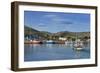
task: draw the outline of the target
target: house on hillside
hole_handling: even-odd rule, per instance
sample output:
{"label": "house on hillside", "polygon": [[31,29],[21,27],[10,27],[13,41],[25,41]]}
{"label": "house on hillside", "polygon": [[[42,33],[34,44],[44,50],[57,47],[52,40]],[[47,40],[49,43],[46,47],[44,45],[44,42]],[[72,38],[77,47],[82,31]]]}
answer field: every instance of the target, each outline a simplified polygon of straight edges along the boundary
{"label": "house on hillside", "polygon": [[59,36],[59,40],[64,41],[68,40],[66,39],[68,38],[60,37]]}

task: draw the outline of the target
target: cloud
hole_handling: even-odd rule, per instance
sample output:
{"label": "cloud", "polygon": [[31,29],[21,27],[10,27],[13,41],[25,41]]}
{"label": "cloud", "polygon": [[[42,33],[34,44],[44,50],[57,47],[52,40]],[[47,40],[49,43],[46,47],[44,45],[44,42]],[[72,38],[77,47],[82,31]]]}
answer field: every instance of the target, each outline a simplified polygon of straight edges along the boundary
{"label": "cloud", "polygon": [[57,15],[51,14],[46,14],[48,15],[44,15],[44,17],[52,18],[57,17]]}
{"label": "cloud", "polygon": [[63,21],[62,24],[66,24],[69,25],[74,23],[71,21]]}
{"label": "cloud", "polygon": [[36,25],[40,26],[44,26],[46,25],[42,23],[40,23]]}
{"label": "cloud", "polygon": [[69,19],[59,18],[55,18],[51,20],[54,20],[52,21],[58,24],[62,24],[67,25],[73,24],[73,21]]}
{"label": "cloud", "polygon": [[54,21],[66,21],[66,19],[59,17],[57,17],[52,20]]}
{"label": "cloud", "polygon": [[55,25],[59,26],[63,26],[64,24],[64,26],[67,25],[65,26],[73,24],[73,21],[68,18],[66,18],[60,15],[52,14],[48,14],[43,16],[48,19],[48,24],[55,26]]}

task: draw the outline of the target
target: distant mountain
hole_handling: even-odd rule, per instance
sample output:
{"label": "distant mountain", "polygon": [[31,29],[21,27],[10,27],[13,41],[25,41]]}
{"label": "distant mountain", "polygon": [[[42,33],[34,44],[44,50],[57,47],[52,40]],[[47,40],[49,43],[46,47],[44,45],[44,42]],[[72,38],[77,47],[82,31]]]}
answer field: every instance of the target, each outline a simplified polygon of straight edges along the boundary
{"label": "distant mountain", "polygon": [[52,33],[45,31],[39,31],[43,34],[50,35],[52,35]]}
{"label": "distant mountain", "polygon": [[46,31],[39,31],[30,27],[26,26],[24,26],[24,35],[31,35],[29,34],[34,35],[36,35],[44,39],[47,39],[51,36],[66,37],[76,37],[77,36],[82,38],[86,36],[89,37],[90,37],[90,32],[77,32],[63,31],[55,33],[51,33]]}
{"label": "distant mountain", "polygon": [[29,35],[33,35],[41,37],[43,39],[49,38],[47,37],[50,36],[52,33],[44,31],[39,31],[30,27],[29,27],[25,25],[24,28],[24,34],[25,36]]}
{"label": "distant mountain", "polygon": [[39,34],[40,32],[39,31],[27,26],[24,26],[24,33],[25,35],[34,34]]}
{"label": "distant mountain", "polygon": [[56,36],[63,36],[61,37],[68,36],[73,36],[74,34],[68,31],[63,31],[55,33]]}
{"label": "distant mountain", "polygon": [[66,31],[63,31],[55,33],[55,35],[60,36],[66,37],[71,36],[77,36],[81,37],[90,36],[90,32],[74,32]]}

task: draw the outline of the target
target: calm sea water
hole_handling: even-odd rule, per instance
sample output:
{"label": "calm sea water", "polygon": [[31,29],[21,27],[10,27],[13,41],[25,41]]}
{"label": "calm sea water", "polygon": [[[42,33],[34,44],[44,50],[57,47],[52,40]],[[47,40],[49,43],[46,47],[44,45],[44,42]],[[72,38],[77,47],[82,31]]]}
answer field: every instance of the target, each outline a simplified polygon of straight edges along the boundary
{"label": "calm sea water", "polygon": [[85,59],[90,58],[90,46],[88,46],[88,45],[83,47],[83,50],[79,51],[74,50],[72,44],[66,44],[68,45],[62,44],[25,44],[24,47],[24,61],[39,61],[54,60],[61,60],[76,59]]}

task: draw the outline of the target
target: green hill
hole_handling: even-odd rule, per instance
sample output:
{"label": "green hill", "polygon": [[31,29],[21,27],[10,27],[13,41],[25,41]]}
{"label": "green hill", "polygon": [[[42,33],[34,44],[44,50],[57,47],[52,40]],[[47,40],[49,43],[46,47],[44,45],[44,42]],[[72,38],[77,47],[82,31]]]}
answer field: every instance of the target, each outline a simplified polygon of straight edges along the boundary
{"label": "green hill", "polygon": [[48,37],[49,35],[50,37],[51,33],[43,31],[39,31],[30,27],[26,26],[24,26],[24,36],[31,35],[35,35],[41,37],[43,39],[47,39]]}
{"label": "green hill", "polygon": [[77,37],[82,39],[87,37],[88,39],[90,36],[90,32],[77,32],[63,31],[55,33],[51,33],[46,31],[39,31],[30,27],[26,26],[24,26],[24,33],[25,37],[27,35],[36,35],[42,38],[43,39],[51,39],[52,37],[55,38],[61,37],[70,38],[77,38],[75,37],[79,36]]}

